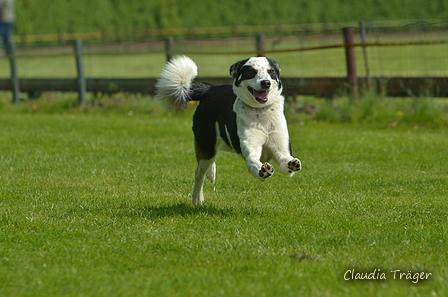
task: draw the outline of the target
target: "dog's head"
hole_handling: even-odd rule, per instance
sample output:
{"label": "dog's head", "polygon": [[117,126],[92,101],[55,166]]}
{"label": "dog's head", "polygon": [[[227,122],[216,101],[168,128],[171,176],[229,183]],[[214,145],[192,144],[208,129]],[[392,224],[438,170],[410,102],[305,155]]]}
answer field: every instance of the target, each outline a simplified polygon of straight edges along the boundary
{"label": "dog's head", "polygon": [[280,69],[278,63],[270,59],[263,57],[254,57],[240,61],[232,65],[230,69],[230,74],[234,79],[233,88],[234,92],[243,102],[252,107],[257,108],[265,107],[270,105],[281,98],[282,86],[280,79]]}

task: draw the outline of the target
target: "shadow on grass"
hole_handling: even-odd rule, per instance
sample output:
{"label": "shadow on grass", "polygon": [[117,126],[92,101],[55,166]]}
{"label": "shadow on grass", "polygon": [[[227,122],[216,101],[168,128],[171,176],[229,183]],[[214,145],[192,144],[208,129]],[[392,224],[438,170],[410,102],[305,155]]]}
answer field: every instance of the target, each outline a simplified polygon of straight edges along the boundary
{"label": "shadow on grass", "polygon": [[107,207],[92,206],[86,205],[78,207],[73,207],[64,212],[61,216],[65,218],[74,217],[79,218],[93,215],[97,216],[101,213],[105,212],[109,215],[116,217],[140,218],[153,219],[172,217],[187,217],[191,216],[210,217],[217,217],[246,216],[260,215],[260,211],[252,207],[245,205],[240,208],[226,207],[219,207],[211,205],[199,207],[195,207],[191,204],[186,202],[178,202],[180,203],[157,205],[149,205],[143,206],[129,205],[129,203],[123,203],[111,208],[110,205]]}
{"label": "shadow on grass", "polygon": [[195,207],[189,203],[182,202],[175,204],[169,205],[147,206],[139,209],[135,215],[138,216],[150,218],[161,218],[177,216],[193,216],[197,215],[214,216],[223,216],[246,215],[251,215],[259,213],[257,210],[244,208],[240,209],[236,209],[229,207],[219,208],[215,206],[209,206]]}

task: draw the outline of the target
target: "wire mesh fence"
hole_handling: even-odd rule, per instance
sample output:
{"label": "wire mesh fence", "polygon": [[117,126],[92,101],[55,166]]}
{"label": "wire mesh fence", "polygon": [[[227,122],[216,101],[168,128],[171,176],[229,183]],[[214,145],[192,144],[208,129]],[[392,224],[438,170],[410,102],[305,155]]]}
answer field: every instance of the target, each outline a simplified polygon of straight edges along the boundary
{"label": "wire mesh fence", "polygon": [[[262,53],[280,63],[283,77],[300,78],[323,77],[346,77],[347,73],[341,29],[348,24],[309,26],[302,25],[283,30],[279,28],[270,31],[263,27],[249,28],[239,27],[237,32],[208,37],[213,30],[208,31],[202,35],[195,35],[200,29],[190,29],[174,38],[174,44],[170,50],[174,55],[188,55],[197,63],[200,77],[229,77],[229,66],[239,60]],[[448,21],[420,21],[394,23],[366,22],[364,27],[366,33],[364,42],[361,38],[361,31],[356,23],[354,37],[357,71],[359,77],[448,77]],[[167,47],[164,36],[149,34],[124,42],[117,40],[85,40],[83,53],[85,76],[89,78],[121,78],[136,79],[157,77],[167,59]],[[16,55],[19,78],[77,78],[77,73],[72,42],[66,38],[31,44],[29,36],[26,44],[18,42]],[[10,76],[9,63],[6,55],[0,61],[0,78],[6,79]],[[263,42],[256,38],[259,34],[263,34]]]}

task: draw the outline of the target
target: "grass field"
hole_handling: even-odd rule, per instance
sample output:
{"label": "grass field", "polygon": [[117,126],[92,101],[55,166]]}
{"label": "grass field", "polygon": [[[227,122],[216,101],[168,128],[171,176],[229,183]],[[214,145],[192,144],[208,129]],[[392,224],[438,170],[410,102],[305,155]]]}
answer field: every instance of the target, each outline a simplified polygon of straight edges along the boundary
{"label": "grass field", "polygon": [[[216,190],[209,182],[205,187],[205,207],[195,209],[189,202],[195,164],[191,130],[191,109],[183,114],[114,112],[100,113],[86,111],[59,113],[35,112],[0,107],[0,284],[0,296],[446,296],[448,292],[448,207],[446,199],[448,195],[448,137],[446,127],[430,128],[408,125],[403,126],[340,124],[289,121],[291,140],[296,156],[302,159],[304,170],[292,178],[276,174],[266,182],[259,182],[248,173],[242,160],[237,155],[222,153],[218,161]],[[356,272],[371,273],[376,269],[385,273],[386,280],[349,280],[353,268]],[[412,278],[419,272],[431,273],[426,280],[399,279],[399,272],[409,272]]]}

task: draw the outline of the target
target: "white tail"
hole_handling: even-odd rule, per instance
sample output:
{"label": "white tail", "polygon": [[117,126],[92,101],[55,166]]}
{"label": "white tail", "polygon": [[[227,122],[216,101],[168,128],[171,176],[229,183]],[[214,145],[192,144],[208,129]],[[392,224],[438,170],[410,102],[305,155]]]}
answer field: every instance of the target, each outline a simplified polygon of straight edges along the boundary
{"label": "white tail", "polygon": [[163,101],[166,107],[174,111],[180,111],[184,110],[190,98],[189,94],[193,80],[197,75],[197,66],[193,60],[185,56],[178,56],[171,61],[166,63],[156,84],[156,99]]}

